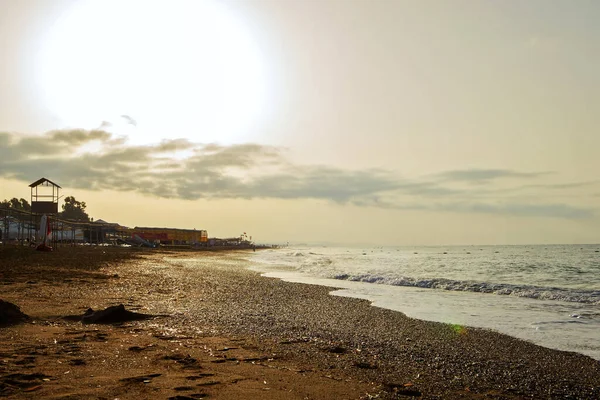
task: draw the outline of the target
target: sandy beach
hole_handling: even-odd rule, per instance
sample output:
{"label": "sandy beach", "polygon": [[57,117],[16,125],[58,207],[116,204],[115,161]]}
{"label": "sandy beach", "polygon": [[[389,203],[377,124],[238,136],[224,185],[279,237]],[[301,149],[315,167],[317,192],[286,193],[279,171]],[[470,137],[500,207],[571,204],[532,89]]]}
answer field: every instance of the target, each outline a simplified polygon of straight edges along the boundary
{"label": "sandy beach", "polygon": [[[396,312],[372,307],[367,301],[328,295],[332,288],[281,282],[244,269],[246,262],[240,252],[172,252],[103,247],[60,248],[51,254],[7,246],[0,248],[0,299],[17,305],[31,319],[0,327],[0,395],[11,398],[186,399],[211,398],[319,399],[474,398],[573,398],[588,399],[600,397],[600,362],[580,354],[554,351],[487,330],[415,320]],[[149,319],[109,324],[83,324],[80,320],[88,308],[99,310],[122,303],[127,310],[149,315]]]}

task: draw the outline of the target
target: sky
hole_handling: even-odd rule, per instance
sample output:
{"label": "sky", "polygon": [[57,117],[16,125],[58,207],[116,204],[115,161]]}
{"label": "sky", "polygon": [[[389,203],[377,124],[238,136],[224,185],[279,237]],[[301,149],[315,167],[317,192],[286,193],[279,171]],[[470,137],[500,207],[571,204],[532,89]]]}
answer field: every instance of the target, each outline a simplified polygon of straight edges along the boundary
{"label": "sky", "polygon": [[44,176],[63,187],[61,194],[87,203],[89,216],[124,225],[207,229],[210,237],[230,237],[246,232],[258,243],[322,243],[394,245],[599,243],[600,239],[600,19],[599,1],[531,1],[279,0],[53,0],[0,0],[0,199],[30,196],[28,184]]}

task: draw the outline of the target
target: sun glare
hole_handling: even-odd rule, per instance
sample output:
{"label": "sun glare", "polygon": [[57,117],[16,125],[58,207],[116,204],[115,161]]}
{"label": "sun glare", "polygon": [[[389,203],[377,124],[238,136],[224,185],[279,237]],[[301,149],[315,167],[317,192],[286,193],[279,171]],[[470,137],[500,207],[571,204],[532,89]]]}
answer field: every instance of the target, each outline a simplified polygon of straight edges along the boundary
{"label": "sun glare", "polygon": [[246,132],[263,111],[266,93],[264,73],[259,51],[241,22],[222,5],[214,1],[188,0],[85,0],[76,2],[56,22],[46,37],[40,56],[38,82],[42,90],[46,106],[67,126],[91,129],[100,126],[119,134],[126,134],[132,142],[149,143],[168,138],[187,138],[195,141],[229,143],[247,141]]}

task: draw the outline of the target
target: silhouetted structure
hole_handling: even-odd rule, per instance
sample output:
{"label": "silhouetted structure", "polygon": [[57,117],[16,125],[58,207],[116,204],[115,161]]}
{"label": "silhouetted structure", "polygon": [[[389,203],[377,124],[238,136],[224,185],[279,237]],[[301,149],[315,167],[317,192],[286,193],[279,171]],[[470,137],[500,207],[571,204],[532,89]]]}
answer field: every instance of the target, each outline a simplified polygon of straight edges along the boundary
{"label": "silhouetted structure", "polygon": [[31,202],[32,212],[35,214],[49,214],[54,215],[58,213],[58,203],[60,186],[46,178],[42,178],[32,183],[28,186],[31,188]]}

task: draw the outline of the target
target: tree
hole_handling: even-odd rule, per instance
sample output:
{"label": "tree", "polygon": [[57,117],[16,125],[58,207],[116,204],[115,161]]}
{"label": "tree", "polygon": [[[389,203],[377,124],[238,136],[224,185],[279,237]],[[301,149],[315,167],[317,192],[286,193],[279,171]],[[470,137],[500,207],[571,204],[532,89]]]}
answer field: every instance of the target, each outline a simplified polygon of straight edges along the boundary
{"label": "tree", "polygon": [[62,206],[62,210],[61,217],[66,219],[73,220],[77,220],[86,222],[90,221],[89,215],[85,212],[86,207],[86,203],[78,201],[72,196],[69,196],[64,199],[64,203]]}
{"label": "tree", "polygon": [[24,211],[31,211],[31,206],[28,201],[23,198],[19,199],[21,209]]}
{"label": "tree", "polygon": [[9,200],[3,200],[0,204],[0,208],[5,208],[12,209],[20,211],[31,211],[31,206],[28,201],[22,198],[21,199],[13,198]]}
{"label": "tree", "polygon": [[[0,204],[0,208],[5,209],[18,211],[23,212],[31,212],[31,206],[26,199],[22,199],[13,198],[9,200],[3,200]],[[16,215],[12,215],[12,223],[16,222],[17,226],[17,238],[23,239],[24,237],[26,227],[25,227],[24,223],[29,217],[25,214],[20,213],[16,213]],[[9,219],[5,219],[3,229],[9,229],[10,224]]]}

